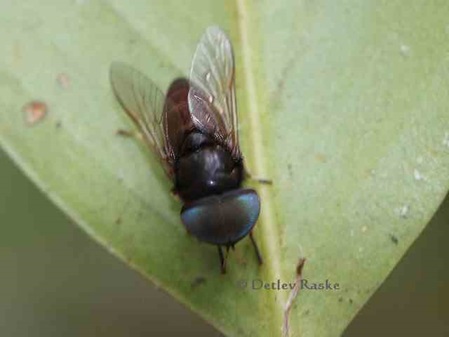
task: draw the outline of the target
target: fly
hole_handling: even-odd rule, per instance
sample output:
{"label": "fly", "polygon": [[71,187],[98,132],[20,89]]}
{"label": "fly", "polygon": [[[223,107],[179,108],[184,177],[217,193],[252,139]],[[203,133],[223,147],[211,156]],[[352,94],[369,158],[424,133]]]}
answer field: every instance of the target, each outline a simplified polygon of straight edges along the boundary
{"label": "fly", "polygon": [[223,252],[223,247],[228,251],[239,241],[249,235],[260,265],[262,258],[252,232],[260,213],[260,200],[256,190],[241,187],[246,174],[243,157],[240,150],[238,135],[238,118],[236,106],[234,77],[235,73],[233,52],[231,42],[220,28],[213,26],[207,29],[197,46],[192,62],[189,81],[181,77],[173,81],[165,96],[150,79],[138,71],[123,63],[112,63],[110,70],[110,78],[113,90],[122,107],[135,124],[145,142],[159,159],[168,177],[174,184],[173,190],[183,203],[181,219],[188,232],[201,241],[218,246],[221,272],[226,273],[226,258]]}

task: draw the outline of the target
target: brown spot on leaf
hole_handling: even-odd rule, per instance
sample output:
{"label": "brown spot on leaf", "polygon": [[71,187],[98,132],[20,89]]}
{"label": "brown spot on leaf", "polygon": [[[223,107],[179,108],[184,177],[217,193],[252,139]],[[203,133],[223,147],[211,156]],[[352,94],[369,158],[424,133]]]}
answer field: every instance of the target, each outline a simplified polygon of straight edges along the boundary
{"label": "brown spot on leaf", "polygon": [[395,235],[391,234],[390,235],[390,240],[396,245],[397,245],[399,241],[397,237]]}
{"label": "brown spot on leaf", "polygon": [[201,285],[205,283],[206,282],[206,278],[202,276],[197,276],[191,283],[191,287],[194,288],[196,288]]}
{"label": "brown spot on leaf", "polygon": [[63,89],[68,89],[70,86],[70,77],[65,73],[59,73],[56,78],[58,85]]}
{"label": "brown spot on leaf", "polygon": [[316,155],[315,153],[315,158],[318,162],[322,163],[326,163],[327,161],[327,159],[325,155],[321,153],[317,153]]}
{"label": "brown spot on leaf", "polygon": [[48,107],[46,103],[41,101],[36,100],[28,103],[23,107],[23,111],[25,115],[25,122],[30,126],[31,126],[35,124],[44,119],[48,111]]}

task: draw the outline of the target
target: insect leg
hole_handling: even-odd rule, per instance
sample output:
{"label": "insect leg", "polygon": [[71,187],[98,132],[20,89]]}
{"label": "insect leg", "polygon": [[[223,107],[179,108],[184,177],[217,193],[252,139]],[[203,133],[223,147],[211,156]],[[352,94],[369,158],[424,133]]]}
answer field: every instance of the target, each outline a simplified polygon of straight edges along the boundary
{"label": "insect leg", "polygon": [[250,238],[254,248],[258,261],[260,265],[263,264],[263,260],[260,252],[256,242],[253,236],[252,231],[251,231],[249,235]]}
{"label": "insect leg", "polygon": [[272,185],[273,183],[274,182],[270,179],[262,178],[253,176],[245,167],[244,173],[244,177],[246,178],[262,184]]}
{"label": "insect leg", "polygon": [[224,274],[226,273],[226,259],[223,253],[222,249],[220,245],[217,245],[219,255],[220,263],[221,273]]}
{"label": "insect leg", "polygon": [[138,141],[143,141],[143,137],[142,134],[138,131],[134,131],[122,129],[118,129],[116,132],[117,135],[128,138],[134,138],[140,140]]}

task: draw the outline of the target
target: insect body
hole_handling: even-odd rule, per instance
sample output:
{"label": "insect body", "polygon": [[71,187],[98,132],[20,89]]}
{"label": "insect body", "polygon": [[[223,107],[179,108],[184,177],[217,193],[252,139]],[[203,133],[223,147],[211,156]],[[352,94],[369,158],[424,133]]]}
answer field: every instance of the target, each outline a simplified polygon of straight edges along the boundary
{"label": "insect body", "polygon": [[159,157],[167,175],[174,183],[173,190],[184,203],[181,213],[181,219],[188,232],[201,241],[217,245],[222,273],[226,271],[226,261],[221,247],[229,248],[249,234],[260,263],[262,259],[251,232],[258,218],[260,210],[260,200],[255,190],[240,188],[245,175],[245,171],[239,145],[237,128],[238,124],[235,97],[233,52],[229,38],[217,27],[209,27],[198,44],[191,66],[190,80],[180,78],[172,82],[165,97],[153,82],[136,70],[122,63],[113,63],[110,72],[111,83],[116,96],[123,108],[136,125],[149,147]]}

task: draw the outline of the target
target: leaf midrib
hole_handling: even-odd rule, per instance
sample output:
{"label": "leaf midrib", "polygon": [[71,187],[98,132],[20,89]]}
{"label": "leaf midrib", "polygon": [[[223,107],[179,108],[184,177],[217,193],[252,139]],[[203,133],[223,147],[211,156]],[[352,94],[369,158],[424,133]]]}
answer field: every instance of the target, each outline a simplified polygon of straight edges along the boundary
{"label": "leaf midrib", "polygon": [[[249,131],[251,142],[251,160],[254,165],[250,168],[255,170],[253,174],[258,177],[268,177],[265,153],[262,140],[263,130],[261,116],[263,107],[259,102],[262,97],[268,97],[257,91],[259,87],[266,88],[266,86],[256,86],[256,72],[254,68],[254,58],[253,53],[258,50],[257,46],[251,46],[250,41],[258,41],[250,36],[249,17],[253,12],[250,8],[250,3],[244,0],[236,0],[238,34],[239,34],[242,59],[243,81],[250,127]],[[280,256],[279,228],[273,208],[274,206],[270,191],[270,186],[259,185],[258,191],[262,201],[263,212],[261,214],[260,223],[257,230],[260,234],[257,236],[262,238],[262,251],[264,256],[265,272],[266,281],[271,282],[278,279],[283,280]],[[266,292],[269,306],[266,310],[269,312],[271,332],[266,335],[280,336],[283,317],[283,307],[286,300],[286,295],[283,291],[276,294]]]}

